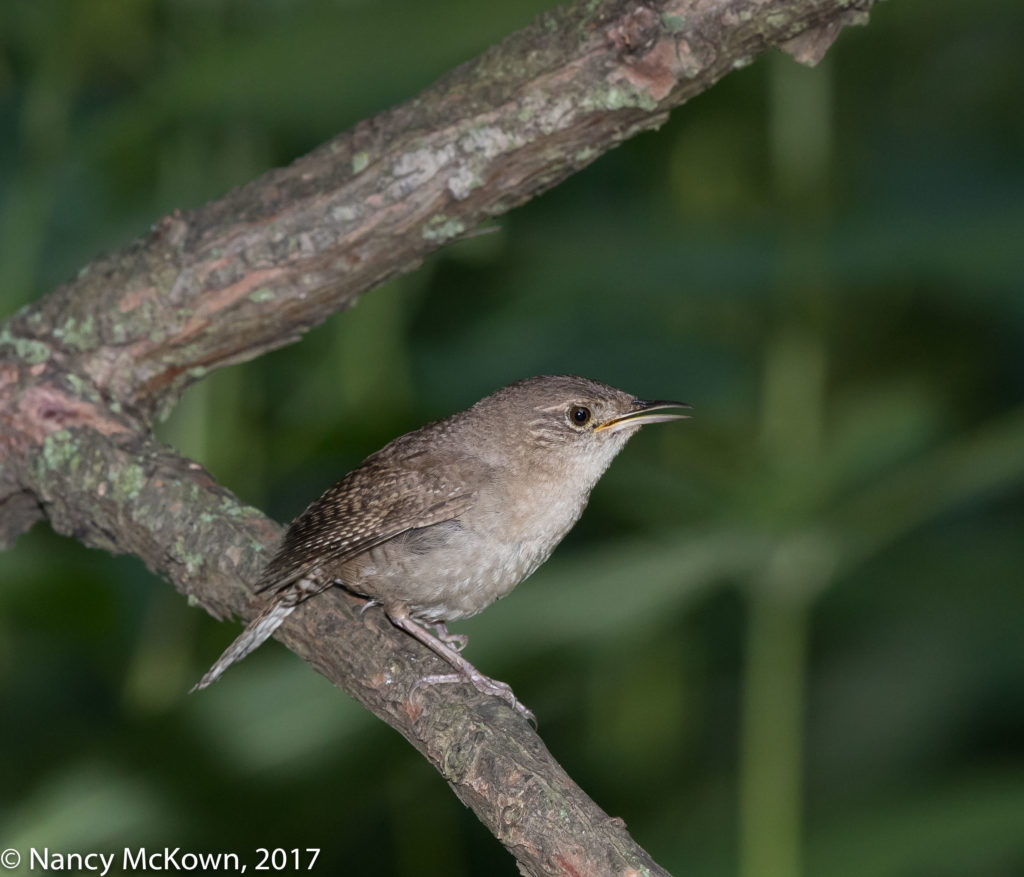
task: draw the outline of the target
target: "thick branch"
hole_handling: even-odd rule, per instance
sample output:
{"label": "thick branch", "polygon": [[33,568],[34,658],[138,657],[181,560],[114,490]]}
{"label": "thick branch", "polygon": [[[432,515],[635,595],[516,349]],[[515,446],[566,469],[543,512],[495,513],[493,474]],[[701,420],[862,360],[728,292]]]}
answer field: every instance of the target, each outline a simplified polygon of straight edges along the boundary
{"label": "thick branch", "polygon": [[[213,482],[203,469],[154,442],[147,428],[152,412],[169,407],[189,382],[218,367],[287,343],[387,278],[408,270],[435,248],[558,182],[631,134],[660,125],[669,111],[772,45],[782,45],[805,62],[818,59],[841,26],[861,16],[874,0],[609,0],[561,7],[440,81],[418,98],[363,123],[296,162],[198,210],[166,217],[134,244],[83,269],[78,277],[0,327],[0,542],[8,542],[45,513],[57,530],[109,551],[134,553],[213,614],[250,616],[249,583],[278,527]],[[405,735],[431,761],[530,874],[663,873],[632,840],[570,781],[529,727],[503,705],[458,686],[413,692],[417,678],[440,669],[432,656],[372,612],[357,617],[343,594],[326,594],[298,610],[279,632],[283,642]]]}
{"label": "thick branch", "polygon": [[374,286],[417,265],[425,255],[477,225],[544,191],[631,135],[661,125],[670,111],[771,46],[784,43],[805,61],[817,59],[843,23],[863,17],[872,0],[607,0],[558,8],[444,78],[415,99],[361,123],[286,168],[276,170],[200,209],[162,218],[145,238],[82,269],[79,276],[15,320],[11,334],[41,345],[39,356],[70,354],[85,377],[121,405],[148,412],[172,404],[184,386],[215,368],[247,359],[291,341]]}
{"label": "thick branch", "polygon": [[[277,634],[282,642],[406,737],[433,765],[530,874],[665,874],[629,836],[621,821],[609,817],[574,784],[529,725],[503,703],[462,686],[413,689],[423,675],[447,670],[435,656],[391,626],[379,609],[359,614],[360,603],[335,591],[302,605]],[[32,484],[55,527],[94,545],[139,554],[154,569],[172,577],[180,589],[215,615],[251,615],[247,589],[279,531],[275,524],[215,483],[202,467],[135,433],[78,428],[50,433],[30,467]],[[68,468],[75,469],[74,483],[69,485]]]}

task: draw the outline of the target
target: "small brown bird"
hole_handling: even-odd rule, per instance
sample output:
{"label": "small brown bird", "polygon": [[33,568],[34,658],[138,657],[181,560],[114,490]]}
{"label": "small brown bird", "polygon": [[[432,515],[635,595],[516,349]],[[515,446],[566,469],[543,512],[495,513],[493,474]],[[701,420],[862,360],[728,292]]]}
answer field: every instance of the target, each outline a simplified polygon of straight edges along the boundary
{"label": "small brown bird", "polygon": [[[381,606],[393,624],[415,637],[452,665],[458,673],[425,677],[419,684],[468,681],[482,692],[502,698],[529,719],[533,715],[516,700],[509,686],[481,674],[460,653],[468,638],[448,632],[446,622],[471,617],[504,596],[542,564],[580,516],[595,484],[624,444],[644,424],[684,419],[687,415],[666,410],[690,407],[683,402],[645,401],[596,381],[574,376],[543,376],[522,380],[501,389],[466,410],[399,437],[363,461],[298,516],[260,577],[258,591],[271,593],[270,601],[192,690],[204,688],[266,640],[299,603],[336,584]],[[438,636],[431,635],[423,625],[434,626]]]}

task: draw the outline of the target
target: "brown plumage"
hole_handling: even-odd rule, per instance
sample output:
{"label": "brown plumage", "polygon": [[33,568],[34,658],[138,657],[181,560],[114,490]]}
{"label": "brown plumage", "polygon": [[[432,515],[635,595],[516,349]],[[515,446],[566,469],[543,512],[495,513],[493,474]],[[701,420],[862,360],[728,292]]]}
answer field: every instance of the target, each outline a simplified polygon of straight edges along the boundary
{"label": "brown plumage", "polygon": [[[528,716],[506,685],[482,675],[458,653],[466,638],[449,634],[444,622],[472,616],[509,592],[543,562],[581,514],[594,484],[630,436],[643,424],[683,418],[663,409],[685,407],[682,403],[645,402],[599,382],[572,376],[543,376],[510,384],[464,411],[395,439],[326,491],[295,520],[259,579],[258,590],[272,595],[271,600],[196,686],[201,689],[268,638],[298,603],[336,584],[380,604],[391,620],[450,662],[459,673],[426,678],[425,683],[466,679],[482,691],[501,697]],[[436,625],[440,637],[431,636],[421,624]]]}

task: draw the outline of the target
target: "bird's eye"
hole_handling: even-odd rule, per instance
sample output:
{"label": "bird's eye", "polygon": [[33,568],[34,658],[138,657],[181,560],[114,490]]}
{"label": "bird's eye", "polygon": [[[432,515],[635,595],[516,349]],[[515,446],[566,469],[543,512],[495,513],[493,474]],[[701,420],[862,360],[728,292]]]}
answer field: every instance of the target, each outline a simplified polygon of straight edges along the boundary
{"label": "bird's eye", "polygon": [[567,412],[569,421],[573,426],[585,426],[592,420],[592,413],[589,408],[582,406],[571,406]]}

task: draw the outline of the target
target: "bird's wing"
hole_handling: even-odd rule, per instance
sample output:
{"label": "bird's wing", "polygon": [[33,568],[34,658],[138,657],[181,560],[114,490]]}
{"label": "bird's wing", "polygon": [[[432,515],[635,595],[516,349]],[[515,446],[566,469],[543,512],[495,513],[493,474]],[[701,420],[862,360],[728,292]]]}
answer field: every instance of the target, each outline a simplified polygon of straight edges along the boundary
{"label": "bird's wing", "polygon": [[372,458],[331,487],[305,510],[290,526],[277,552],[260,577],[257,590],[280,589],[327,562],[333,565],[354,557],[408,530],[425,527],[457,518],[473,504],[476,492],[464,488],[441,469],[435,470],[375,463]]}
{"label": "bird's wing", "polygon": [[230,665],[246,656],[271,636],[301,601],[330,586],[330,581],[315,581],[310,588],[290,589],[286,587],[308,574],[312,576],[323,563],[340,563],[411,529],[426,527],[456,518],[471,506],[476,493],[462,489],[460,481],[446,475],[444,466],[433,468],[383,464],[371,458],[329,489],[303,512],[289,528],[279,549],[264,571],[258,584],[258,591],[273,589],[279,593],[257,614],[192,690],[203,689],[217,679]]}

